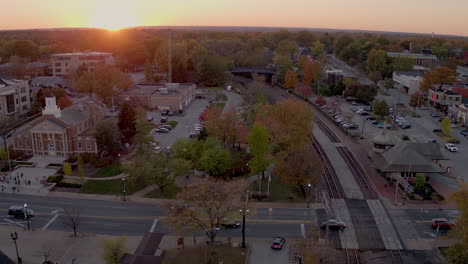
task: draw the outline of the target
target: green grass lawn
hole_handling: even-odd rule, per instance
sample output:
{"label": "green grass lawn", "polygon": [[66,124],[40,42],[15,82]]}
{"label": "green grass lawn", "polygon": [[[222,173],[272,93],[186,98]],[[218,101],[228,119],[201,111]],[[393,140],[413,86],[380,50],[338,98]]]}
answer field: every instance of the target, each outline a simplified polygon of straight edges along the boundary
{"label": "green grass lawn", "polygon": [[[87,180],[82,186],[81,191],[82,193],[97,194],[111,194],[122,195],[123,191],[122,179],[116,179],[114,180]],[[138,190],[133,187],[129,184],[126,184],[126,195],[130,195],[134,193]]]}
{"label": "green grass lawn", "polygon": [[121,164],[117,162],[118,163],[114,163],[107,167],[99,169],[99,170],[92,175],[92,177],[97,178],[101,178],[115,176],[121,174],[123,171],[122,166]]}
{"label": "green grass lawn", "polygon": [[173,120],[169,121],[166,123],[171,126],[173,128],[175,128],[178,124],[178,122]]}
{"label": "green grass lawn", "polygon": [[164,188],[164,194],[161,193],[159,187],[150,192],[145,194],[144,197],[149,198],[166,198],[170,199],[174,198],[181,189],[182,188],[176,185],[171,185]]}
{"label": "green grass lawn", "polygon": [[[216,255],[211,255],[211,247],[204,244],[200,244],[193,247],[188,245],[183,249],[175,249],[165,250],[163,257],[162,263],[165,264],[193,263],[212,263],[235,264],[245,264],[246,249],[237,248],[229,246],[216,246]],[[211,258],[211,261],[208,259]]]}
{"label": "green grass lawn", "polygon": [[223,102],[218,102],[210,104],[209,108],[210,107],[211,108],[216,107],[220,107],[218,108],[224,109],[225,105],[225,103]]}
{"label": "green grass lawn", "polygon": [[[305,200],[301,194],[294,188],[280,181],[278,177],[272,177],[272,180],[270,184],[270,191],[271,199],[266,200],[264,201],[279,202],[305,202]],[[261,188],[261,192],[266,194],[268,186],[268,178],[267,177],[262,181]],[[249,189],[255,193],[258,193],[259,187],[256,180]]]}

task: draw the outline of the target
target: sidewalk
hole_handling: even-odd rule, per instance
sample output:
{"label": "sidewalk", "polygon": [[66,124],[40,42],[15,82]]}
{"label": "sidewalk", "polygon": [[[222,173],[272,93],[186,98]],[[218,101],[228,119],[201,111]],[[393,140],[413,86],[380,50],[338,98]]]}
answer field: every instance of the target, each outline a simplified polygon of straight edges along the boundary
{"label": "sidewalk", "polygon": [[70,179],[81,180],[81,179],[86,180],[95,180],[102,181],[109,180],[120,179],[126,177],[128,177],[128,174],[124,173],[121,173],[121,174],[109,177],[86,177],[80,178],[80,177],[76,175],[66,176],[64,174],[64,178],[66,179]]}

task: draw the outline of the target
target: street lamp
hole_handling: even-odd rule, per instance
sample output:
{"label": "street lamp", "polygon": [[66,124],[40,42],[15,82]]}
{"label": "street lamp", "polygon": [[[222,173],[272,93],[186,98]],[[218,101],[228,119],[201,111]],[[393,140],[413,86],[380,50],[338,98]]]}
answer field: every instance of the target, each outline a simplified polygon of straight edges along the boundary
{"label": "street lamp", "polygon": [[15,233],[10,233],[11,239],[14,241],[16,250],[17,258],[18,263],[22,263],[22,260],[19,255],[18,250],[17,244],[16,240],[18,239],[18,236],[17,232],[13,232]]}
{"label": "street lamp", "polygon": [[27,205],[25,202],[24,207],[24,217],[27,222],[28,230],[30,230],[29,215],[28,217],[27,209]]}
{"label": "street lamp", "polygon": [[245,217],[248,212],[249,214],[249,210],[248,210],[245,208],[239,210],[242,216],[243,223],[242,226],[242,246],[240,247],[245,248],[246,248],[245,241]]}
{"label": "street lamp", "polygon": [[309,183],[307,184],[308,190],[307,204],[307,208],[310,208],[310,197],[311,193],[310,189],[311,191],[311,185],[312,187],[311,183]]}
{"label": "street lamp", "polygon": [[125,179],[126,181],[125,177],[122,178],[123,192],[123,201],[126,201],[126,190]]}

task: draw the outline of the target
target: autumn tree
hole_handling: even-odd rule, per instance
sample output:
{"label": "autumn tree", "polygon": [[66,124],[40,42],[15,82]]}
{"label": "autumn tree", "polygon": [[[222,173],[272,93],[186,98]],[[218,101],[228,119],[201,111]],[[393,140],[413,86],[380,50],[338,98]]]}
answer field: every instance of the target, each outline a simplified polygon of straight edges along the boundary
{"label": "autumn tree", "polygon": [[455,201],[460,211],[460,215],[457,219],[457,224],[455,228],[451,233],[458,241],[451,245],[446,252],[446,257],[449,263],[454,264],[460,264],[468,262],[468,185],[465,183],[463,183],[460,190],[453,194],[451,198],[452,201]]}
{"label": "autumn tree", "polygon": [[210,108],[206,114],[205,128],[207,129],[209,135],[215,136],[217,138],[222,141],[224,147],[227,143],[231,143],[235,142],[235,138],[237,133],[236,128],[237,116],[234,110],[232,109],[223,113],[222,107],[215,107]]}
{"label": "autumn tree", "polygon": [[375,85],[377,85],[377,84],[381,79],[382,81],[382,76],[381,72],[377,71],[373,71],[373,72],[368,73],[368,76],[370,80],[374,82]]}
{"label": "autumn tree", "polygon": [[207,55],[197,69],[196,77],[197,81],[205,85],[210,86],[217,86],[224,85],[227,80],[228,76],[228,72],[227,64],[223,58],[211,55]]}
{"label": "autumn tree", "polygon": [[369,54],[366,61],[366,71],[369,73],[375,72],[379,72],[382,76],[386,71],[387,67],[386,61],[387,63],[387,56],[385,51],[383,50],[372,49]]}
{"label": "autumn tree", "polygon": [[328,243],[319,243],[319,231],[312,228],[309,228],[304,234],[296,243],[297,249],[299,249],[299,252],[302,264],[328,264],[337,263],[337,256],[339,256],[338,250],[336,249]]}
{"label": "autumn tree", "polygon": [[389,114],[389,107],[385,100],[382,100],[376,99],[373,104],[374,112],[375,114],[380,116],[382,119]]}
{"label": "autumn tree", "polygon": [[118,123],[117,123],[119,130],[123,137],[122,136],[123,143],[131,143],[136,133],[136,114],[133,109],[129,102],[125,101],[121,104],[118,119]]}
{"label": "autumn tree", "polygon": [[277,82],[280,83],[284,83],[287,72],[292,69],[292,61],[290,57],[282,55],[277,55],[276,57],[275,55],[274,61],[277,71]]}
{"label": "autumn tree", "polygon": [[448,67],[443,66],[434,69],[426,73],[420,86],[420,90],[424,93],[425,93],[430,89],[436,88],[438,89],[442,89],[442,85],[445,83],[452,83],[456,81],[456,72]]}
{"label": "autumn tree", "polygon": [[286,151],[282,151],[276,154],[275,159],[275,163],[274,174],[280,177],[281,181],[291,186],[299,188],[304,198],[307,198],[306,187],[309,183],[315,186],[318,182],[322,173],[320,162],[317,156],[310,145],[311,144],[306,144],[289,149]]}
{"label": "autumn tree", "polygon": [[342,35],[336,40],[335,45],[335,54],[337,54],[337,55],[341,53],[343,49],[353,42],[353,40],[350,36],[346,35]]}
{"label": "autumn tree", "polygon": [[275,53],[286,56],[290,56],[290,57],[294,55],[298,52],[299,47],[296,42],[297,41],[286,39],[281,41],[280,41],[276,49],[275,48]]}
{"label": "autumn tree", "polygon": [[90,72],[84,72],[75,84],[75,89],[83,93],[87,93],[90,95],[91,95],[95,92],[97,84],[94,78],[94,74]]}
{"label": "autumn tree", "polygon": [[106,263],[107,264],[119,264],[126,251],[126,241],[125,237],[117,237],[115,238],[105,238],[101,239],[101,241],[100,245],[102,249],[101,257]]}
{"label": "autumn tree", "polygon": [[224,222],[231,218],[237,218],[239,214],[239,209],[244,207],[243,199],[244,191],[247,186],[244,181],[227,182],[223,181],[215,181],[206,179],[201,182],[188,185],[176,197],[181,203],[169,205],[168,216],[168,222],[177,233],[182,234],[187,231],[187,227],[193,227],[193,229],[203,232],[210,242],[213,247],[219,229]]}
{"label": "autumn tree", "polygon": [[445,66],[455,71],[457,70],[457,68],[458,62],[456,58],[452,57],[447,57],[449,58],[446,58],[444,62],[444,66]]}
{"label": "autumn tree", "polygon": [[73,234],[75,238],[77,237],[77,233],[79,228],[81,224],[81,211],[79,208],[73,207],[69,207],[71,208],[65,208],[64,210],[64,214],[61,218],[64,225],[72,229],[73,230]]}
{"label": "autumn tree", "polygon": [[392,60],[393,71],[402,72],[414,71],[413,70],[413,68],[414,60],[411,58],[399,56],[398,56]]}
{"label": "autumn tree", "polygon": [[421,92],[416,92],[411,95],[409,105],[415,108],[426,104],[425,97]]}
{"label": "autumn tree", "polygon": [[308,136],[312,133],[312,122],[314,117],[314,113],[309,105],[303,101],[300,101],[296,99],[287,99],[281,101],[270,107],[265,107],[259,115],[259,121],[263,123],[269,130],[273,143],[281,150],[286,150],[305,143],[309,140]]}
{"label": "autumn tree", "polygon": [[311,48],[311,52],[314,58],[318,59],[322,58],[325,49],[325,45],[323,44],[319,41],[315,41],[314,43],[313,41]]}
{"label": "autumn tree", "polygon": [[315,61],[307,61],[307,62],[304,67],[302,74],[303,82],[308,85],[315,81],[317,81],[320,77],[322,69],[322,68],[319,62]]}
{"label": "autumn tree", "polygon": [[450,128],[451,123],[450,119],[448,117],[444,117],[440,125],[442,131],[445,136],[449,136],[451,131],[451,126]]}
{"label": "autumn tree", "polygon": [[268,166],[270,162],[269,157],[270,155],[269,134],[267,130],[263,125],[259,123],[255,123],[252,129],[249,134],[248,139],[249,147],[253,157],[250,163],[250,167],[253,174],[257,174],[261,173],[263,178],[264,173]]}
{"label": "autumn tree", "polygon": [[[179,139],[173,144],[172,149],[174,153],[174,157],[190,161],[194,167],[199,167],[199,161],[204,151],[207,149],[217,145],[219,143],[213,138],[209,138],[205,141],[198,140],[192,139],[183,138]],[[214,140],[216,142],[209,142]]]}
{"label": "autumn tree", "polygon": [[349,86],[346,90],[344,95],[345,97],[349,96],[357,98],[358,101],[364,103],[368,103],[372,102],[377,94],[377,89],[378,88],[367,85],[358,84],[354,84]]}
{"label": "autumn tree", "polygon": [[327,102],[324,98],[323,96],[319,96],[315,101],[315,104],[319,106],[323,106],[327,104]]}
{"label": "autumn tree", "polygon": [[296,87],[298,80],[296,72],[292,71],[294,70],[288,70],[285,77],[285,82],[284,84],[285,88],[289,89],[293,89]]}
{"label": "autumn tree", "polygon": [[384,88],[388,89],[387,90],[391,88],[395,83],[392,78],[386,78],[383,80],[383,84]]}
{"label": "autumn tree", "polygon": [[64,109],[72,105],[73,104],[72,102],[67,95],[60,97],[58,100],[57,104],[60,109]]}
{"label": "autumn tree", "polygon": [[154,80],[154,68],[152,64],[148,61],[146,61],[144,66],[145,70],[144,72],[145,76],[145,80],[151,82]]}

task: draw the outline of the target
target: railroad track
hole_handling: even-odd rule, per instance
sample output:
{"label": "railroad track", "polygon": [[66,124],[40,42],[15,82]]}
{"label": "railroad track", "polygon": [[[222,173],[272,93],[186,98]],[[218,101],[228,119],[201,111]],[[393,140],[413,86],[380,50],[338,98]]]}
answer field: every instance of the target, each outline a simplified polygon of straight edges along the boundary
{"label": "railroad track", "polygon": [[324,177],[330,193],[330,198],[334,198],[336,199],[343,198],[345,197],[344,192],[340,184],[339,183],[336,173],[332,165],[325,152],[318,141],[315,137],[312,137],[312,139],[313,145],[318,155],[319,155],[323,162]]}
{"label": "railroad track", "polygon": [[[349,249],[345,248],[346,258],[347,262],[345,263],[350,264],[358,264],[360,263],[359,258],[359,254],[357,249]],[[351,251],[353,252],[350,252]]]}
{"label": "railroad track", "polygon": [[315,117],[315,122],[319,127],[327,136],[333,143],[340,143],[341,141],[339,137],[320,119],[316,116]]}
{"label": "railroad track", "polygon": [[397,249],[399,250],[388,250],[390,253],[392,257],[393,263],[396,264],[406,264],[402,253],[401,250]]}
{"label": "railroad track", "polygon": [[354,156],[347,147],[337,147],[337,149],[340,154],[344,159],[350,168],[355,178],[360,186],[365,199],[377,199],[378,197],[375,192],[371,185],[369,184],[369,180],[363,168],[358,162]]}

